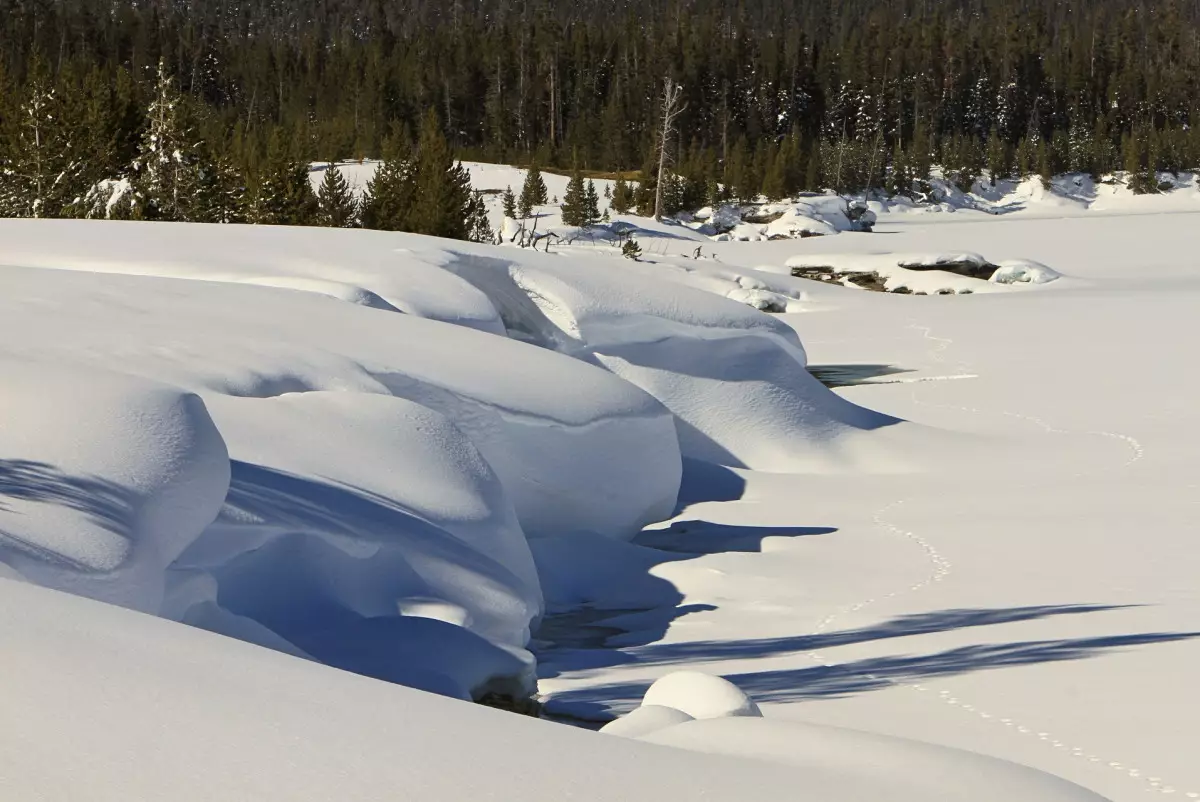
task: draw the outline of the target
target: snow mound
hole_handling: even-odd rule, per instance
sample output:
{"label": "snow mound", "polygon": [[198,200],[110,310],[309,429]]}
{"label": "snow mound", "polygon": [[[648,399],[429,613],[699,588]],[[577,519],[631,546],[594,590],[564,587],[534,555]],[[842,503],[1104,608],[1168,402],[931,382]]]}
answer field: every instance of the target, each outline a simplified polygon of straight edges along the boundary
{"label": "snow mound", "polygon": [[447,266],[483,290],[497,307],[511,336],[600,365],[658,399],[675,415],[681,452],[685,456],[728,465],[783,472],[823,469],[856,461],[837,444],[840,435],[892,424],[895,420],[855,406],[823,387],[805,371],[805,353],[794,330],[782,321],[738,303],[671,282],[656,280],[632,270],[600,272],[540,254],[522,254],[519,262],[498,257],[495,252],[461,248],[458,261]]}
{"label": "snow mound", "polygon": [[503,334],[495,311],[482,295],[451,274],[409,255],[402,238],[388,232],[323,228],[165,223],[148,224],[114,221],[0,220],[0,264],[263,285],[326,295],[355,304],[404,313]]}
{"label": "snow mound", "polygon": [[[383,683],[136,613],[26,584],[0,579],[0,687],[4,688],[4,726],[0,728],[0,797],[31,802],[84,799],[90,802],[252,800],[323,802],[336,799],[381,800],[398,797],[437,800],[516,799],[558,800],[580,795],[580,777],[589,777],[588,798],[601,802],[651,802],[708,798],[768,802],[796,800],[797,774],[783,767],[685,752],[596,734]],[[530,772],[531,755],[551,769]]]}
{"label": "snow mound", "polygon": [[199,396],[140,378],[98,370],[70,370],[0,358],[0,421],[0,561],[29,581],[156,613],[164,598],[164,570],[217,515],[229,486],[230,468],[226,447]]}
{"label": "snow mound", "polygon": [[658,705],[642,705],[623,716],[602,726],[599,732],[631,738],[635,738],[685,722],[695,720],[694,717],[676,708]]}
{"label": "snow mound", "polygon": [[1019,798],[1041,802],[1103,802],[1103,797],[1070,782],[1035,769],[975,753],[898,738],[790,720],[767,718],[725,717],[685,722],[643,735],[638,740],[720,755],[730,755],[790,766],[800,771],[807,788],[837,788],[840,799],[918,799],[930,802],[1010,802]]}
{"label": "snow mound", "polygon": [[647,689],[642,702],[642,707],[653,706],[672,708],[682,712],[694,719],[706,719],[736,716],[761,717],[762,713],[754,702],[734,684],[723,678],[697,671],[686,670],[673,672],[657,680]]}
{"label": "snow mound", "polygon": [[794,207],[789,209],[781,216],[765,226],[764,234],[769,238],[791,237],[796,238],[818,236],[825,236],[839,233],[839,229],[833,224],[826,220],[815,217],[801,208]]}
{"label": "snow mound", "polygon": [[1059,273],[1043,264],[1029,260],[1007,260],[1001,262],[988,281],[995,283],[1006,284],[1020,283],[1043,284],[1053,281],[1061,277]]}
{"label": "snow mound", "polygon": [[[224,513],[174,566],[178,572],[202,572],[215,578],[218,597],[176,601],[179,618],[212,622],[206,627],[220,631],[225,613],[255,622],[322,662],[390,679],[413,666],[454,674],[464,692],[474,692],[493,675],[523,674],[530,623],[541,613],[540,589],[528,546],[500,481],[470,441],[443,415],[406,400],[380,395],[315,392],[264,399],[217,397],[211,402],[214,417],[230,444],[234,475]],[[432,648],[438,638],[457,649]],[[479,637],[459,637],[457,627]]]}
{"label": "snow mound", "polygon": [[[113,366],[200,393],[255,397],[317,391],[372,393],[405,398],[443,413],[468,436],[502,480],[527,535],[543,536],[587,530],[625,539],[673,510],[681,470],[673,418],[653,397],[604,371],[565,356],[464,327],[352,306],[317,295],[253,286],[54,270],[0,269],[9,292],[0,299],[0,354],[68,365]],[[398,236],[396,242],[425,247],[427,264],[451,258],[429,238]]]}

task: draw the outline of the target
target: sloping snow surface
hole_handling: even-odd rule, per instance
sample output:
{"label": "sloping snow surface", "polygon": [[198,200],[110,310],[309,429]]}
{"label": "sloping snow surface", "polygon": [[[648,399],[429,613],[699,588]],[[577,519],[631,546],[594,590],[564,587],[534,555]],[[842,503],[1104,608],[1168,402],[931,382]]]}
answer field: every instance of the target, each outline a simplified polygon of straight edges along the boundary
{"label": "sloping snow surface", "polygon": [[[1193,335],[1195,280],[1171,245],[1149,260],[1132,243],[1181,237],[1179,224],[1146,219],[1124,240],[1114,233],[1115,195],[1064,205],[1061,187],[1005,217],[973,210],[964,194],[954,215],[877,208],[879,238],[868,233],[752,242],[711,241],[703,223],[617,221],[644,245],[642,262],[621,259],[611,240],[565,236],[550,254],[392,233],[71,221],[0,221],[0,799],[28,800],[433,800],[526,799],[1078,802],[1200,792],[1194,763],[1195,551],[1188,534],[1196,468],[1185,363],[1161,356]],[[788,264],[824,257],[892,265],[923,253],[984,253],[1004,270],[991,296],[919,297],[869,293],[792,277]],[[601,735],[463,702],[526,697],[537,688],[549,712],[616,721]],[[813,218],[837,232],[840,198],[781,204],[777,230],[801,231]],[[520,170],[474,165],[474,180],[519,187]],[[836,395],[813,376],[861,377]]]}

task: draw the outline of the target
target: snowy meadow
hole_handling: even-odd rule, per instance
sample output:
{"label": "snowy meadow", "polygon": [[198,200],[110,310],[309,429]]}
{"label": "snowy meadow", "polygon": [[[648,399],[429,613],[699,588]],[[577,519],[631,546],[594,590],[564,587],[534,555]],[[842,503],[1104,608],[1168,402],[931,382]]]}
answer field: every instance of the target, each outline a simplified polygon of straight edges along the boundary
{"label": "snowy meadow", "polygon": [[[838,197],[813,195],[750,210],[724,207],[664,222],[613,213],[587,231],[565,225],[555,203],[534,210],[538,231],[554,235],[526,248],[500,197],[525,177],[516,167],[466,164],[500,242],[494,246],[382,231],[106,221],[0,220],[0,796],[13,800],[658,799],[939,801],[1200,799],[1195,665],[1200,661],[1198,414],[1184,352],[1200,332],[1200,269],[1194,256],[1200,194],[1193,179],[1147,198],[1071,176],[945,192],[937,204],[868,203],[874,231],[861,232]],[[375,165],[341,165],[351,185],[364,187]],[[561,199],[568,179],[546,174],[548,193]]]}

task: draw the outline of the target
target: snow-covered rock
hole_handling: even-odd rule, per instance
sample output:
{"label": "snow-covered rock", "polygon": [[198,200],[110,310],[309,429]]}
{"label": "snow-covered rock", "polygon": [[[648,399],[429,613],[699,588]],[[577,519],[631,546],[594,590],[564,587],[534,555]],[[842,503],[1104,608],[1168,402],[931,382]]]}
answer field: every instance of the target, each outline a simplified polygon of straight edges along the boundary
{"label": "snow-covered rock", "polygon": [[994,283],[1007,284],[1021,283],[1042,284],[1053,281],[1061,277],[1058,272],[1040,263],[1029,260],[1006,260],[999,263],[999,267],[994,272],[989,280]]}
{"label": "snow-covered rock", "polygon": [[648,689],[643,698],[642,705],[670,708],[680,711],[694,719],[705,719],[735,716],[761,717],[762,713],[754,702],[734,684],[725,679],[698,671],[686,670],[673,672],[655,681]]}

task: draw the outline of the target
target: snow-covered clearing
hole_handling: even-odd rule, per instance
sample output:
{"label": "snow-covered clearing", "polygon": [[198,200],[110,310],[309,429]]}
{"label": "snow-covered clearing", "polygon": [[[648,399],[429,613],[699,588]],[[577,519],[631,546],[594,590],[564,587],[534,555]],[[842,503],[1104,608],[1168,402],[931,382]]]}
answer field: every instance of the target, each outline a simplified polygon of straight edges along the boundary
{"label": "snow-covered clearing", "polygon": [[[547,253],[375,232],[48,221],[0,221],[0,722],[0,797],[27,800],[276,799],[494,799],[981,800],[1131,800],[1148,792],[1200,799],[1194,668],[1200,656],[1195,524],[1200,498],[1195,388],[1180,347],[1197,336],[1200,271],[1192,259],[1193,192],[1158,198],[1107,197],[1070,205],[1064,193],[1035,197],[1006,214],[878,210],[877,232],[755,242],[715,241],[699,227],[629,217],[644,258],[630,262],[602,235],[558,243]],[[929,263],[961,253],[1044,264],[1064,277],[946,298],[861,292],[789,275],[795,263]],[[603,721],[636,710],[599,734],[466,704],[461,699],[529,694],[536,682],[551,715]],[[482,181],[520,188],[520,170],[471,165]],[[808,373],[849,378],[835,394]]]}

